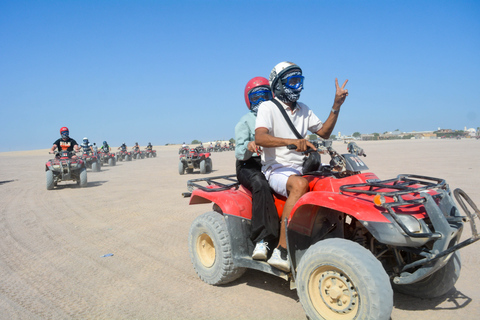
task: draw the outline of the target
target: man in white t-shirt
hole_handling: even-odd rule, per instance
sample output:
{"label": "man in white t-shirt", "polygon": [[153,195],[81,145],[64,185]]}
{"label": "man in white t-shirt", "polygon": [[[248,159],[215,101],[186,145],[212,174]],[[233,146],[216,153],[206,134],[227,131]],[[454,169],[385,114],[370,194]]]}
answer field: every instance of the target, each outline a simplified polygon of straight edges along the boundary
{"label": "man in white t-shirt", "polygon": [[[263,148],[262,169],[272,189],[277,193],[287,198],[282,215],[279,242],[271,257],[267,262],[271,265],[286,272],[290,271],[290,259],[288,259],[284,221],[290,214],[295,204],[309,189],[308,181],[302,177],[302,168],[304,156],[302,152],[310,148],[316,150],[315,146],[306,139],[298,139],[287,123],[281,112],[273,101],[267,101],[262,103],[258,111],[255,129],[255,143]],[[281,62],[274,67],[270,74],[269,81],[276,100],[285,111],[295,127],[302,137],[306,137],[309,130],[325,139],[329,138],[335,126],[340,108],[348,94],[348,90],[344,89],[348,79],[340,86],[335,78],[336,90],[334,103],[330,114],[324,123],[304,104],[297,101],[303,88],[303,78],[301,68],[296,64],[289,62]],[[289,150],[286,145],[295,145],[297,150]]]}

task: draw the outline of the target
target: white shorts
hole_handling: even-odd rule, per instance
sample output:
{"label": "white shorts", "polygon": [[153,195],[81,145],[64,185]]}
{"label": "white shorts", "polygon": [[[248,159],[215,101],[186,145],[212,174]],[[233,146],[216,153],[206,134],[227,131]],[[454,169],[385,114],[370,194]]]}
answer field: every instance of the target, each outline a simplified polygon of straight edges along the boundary
{"label": "white shorts", "polygon": [[288,178],[292,175],[302,175],[302,167],[294,165],[288,166],[282,166],[278,167],[275,165],[268,168],[264,173],[266,177],[271,188],[277,193],[283,196],[288,197],[287,188],[287,184]]}

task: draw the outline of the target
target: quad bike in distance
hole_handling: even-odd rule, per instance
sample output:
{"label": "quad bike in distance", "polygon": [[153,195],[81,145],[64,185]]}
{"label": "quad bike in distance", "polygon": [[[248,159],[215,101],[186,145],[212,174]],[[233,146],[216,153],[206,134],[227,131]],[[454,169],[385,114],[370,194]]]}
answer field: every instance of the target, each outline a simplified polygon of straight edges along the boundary
{"label": "quad bike in distance", "polygon": [[145,158],[145,154],[144,151],[139,150],[141,149],[136,149],[131,152],[132,154],[132,159],[143,159]]}
{"label": "quad bike in distance", "polygon": [[132,153],[128,151],[123,150],[119,150],[121,151],[117,152],[118,157],[117,160],[120,161],[132,161]]}
{"label": "quad bike in distance", "polygon": [[[330,165],[323,165],[313,172],[306,172],[304,176],[309,182],[309,191],[300,198],[285,222],[288,255],[292,264],[289,273],[279,270],[262,261],[251,259],[254,245],[249,238],[251,230],[251,193],[238,183],[234,175],[188,180],[187,185],[189,192],[182,194],[190,199],[190,205],[213,203],[213,209],[197,217],[190,227],[188,244],[192,263],[199,277],[208,284],[219,285],[235,281],[249,268],[269,273],[290,281],[291,288],[295,288],[308,319],[389,319],[393,308],[393,290],[419,298],[433,298],[443,295],[453,288],[460,274],[461,265],[459,249],[479,240],[476,219],[480,219],[480,211],[464,191],[456,189],[452,192],[444,179],[408,174],[401,174],[390,180],[381,180],[373,173],[363,171],[369,169],[360,157],[365,152],[354,143],[347,145],[348,154],[339,154],[331,147],[331,141],[322,141],[317,149],[331,157]],[[280,219],[286,198],[275,195],[275,202]],[[460,242],[465,223],[469,223],[473,236]]]}
{"label": "quad bike in distance", "polygon": [[103,165],[107,164],[110,166],[115,166],[117,157],[116,157],[115,153],[105,153],[107,152],[100,151],[99,153],[98,151],[97,157],[98,157],[101,164]]}
{"label": "quad bike in distance", "polygon": [[145,153],[146,158],[152,158],[157,156],[156,151],[156,150],[151,149],[147,149],[144,151]]}
{"label": "quad bike in distance", "polygon": [[179,154],[188,154],[190,152],[190,148],[187,146],[183,146],[179,148]]}
{"label": "quad bike in distance", "polygon": [[47,190],[52,190],[60,181],[74,181],[81,187],[87,186],[87,174],[85,162],[79,157],[72,159],[72,156],[76,153],[64,150],[63,150],[56,154],[55,158],[47,161],[45,166],[46,174],[46,184]]}
{"label": "quad bike in distance", "polygon": [[81,157],[83,161],[84,161],[87,168],[90,169],[95,172],[99,172],[101,169],[101,163],[97,156],[96,156],[91,153],[85,152],[84,150]]}
{"label": "quad bike in distance", "polygon": [[190,149],[187,154],[181,154],[180,157],[178,166],[179,174],[182,175],[186,172],[191,173],[196,169],[200,169],[201,174],[209,173],[213,170],[212,161],[210,157],[211,154],[207,152],[202,152],[197,148],[193,149]]}

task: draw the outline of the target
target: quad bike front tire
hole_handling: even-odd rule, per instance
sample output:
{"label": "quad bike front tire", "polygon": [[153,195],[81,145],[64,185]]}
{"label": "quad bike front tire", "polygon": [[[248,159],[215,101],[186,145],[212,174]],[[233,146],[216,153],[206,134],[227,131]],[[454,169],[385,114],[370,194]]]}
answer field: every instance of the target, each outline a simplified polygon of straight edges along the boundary
{"label": "quad bike front tire", "polygon": [[393,307],[393,292],[389,278],[382,265],[368,250],[356,243],[345,239],[335,238],[320,241],[310,247],[301,259],[296,280],[299,299],[309,319],[344,320],[362,319],[367,320],[389,320]]}
{"label": "quad bike front tire", "polygon": [[185,169],[184,165],[182,161],[180,161],[178,166],[179,174],[182,175],[185,173]]}
{"label": "quad bike front tire", "polygon": [[108,161],[108,165],[111,166],[115,166],[116,163],[114,158],[110,158]]}
{"label": "quad bike front tire", "polygon": [[79,175],[79,186],[82,187],[86,187],[87,185],[87,172],[85,168],[82,168]]}
{"label": "quad bike front tire", "polygon": [[207,167],[206,160],[201,160],[200,163],[200,173],[203,174],[207,173]]}
{"label": "quad bike front tire", "polygon": [[141,155],[139,154],[137,154],[136,157],[137,160],[141,158]]}
{"label": "quad bike front tire", "polygon": [[51,190],[53,189],[55,184],[54,181],[54,176],[52,171],[51,170],[47,170],[46,173],[46,186],[47,190]]}
{"label": "quad bike front tire", "polygon": [[412,284],[402,285],[392,284],[394,290],[401,293],[420,298],[434,298],[439,297],[445,294],[453,288],[460,275],[461,265],[460,251],[455,251],[447,263],[441,268],[431,275],[422,280]]}
{"label": "quad bike front tire", "polygon": [[195,270],[201,280],[211,285],[219,285],[231,282],[242,276],[246,269],[235,266],[232,257],[232,252],[230,240],[224,216],[216,212],[212,211],[204,214],[196,218],[193,222],[190,228],[188,241],[191,260]]}

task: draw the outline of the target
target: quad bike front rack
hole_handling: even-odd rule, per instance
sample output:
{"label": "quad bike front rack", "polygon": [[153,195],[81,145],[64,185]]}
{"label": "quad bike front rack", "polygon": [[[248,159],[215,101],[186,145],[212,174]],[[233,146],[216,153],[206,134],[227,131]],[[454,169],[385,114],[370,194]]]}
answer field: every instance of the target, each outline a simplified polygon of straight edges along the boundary
{"label": "quad bike front rack", "polygon": [[[396,223],[406,235],[416,238],[428,238],[439,244],[431,252],[419,251],[414,252],[424,257],[424,258],[403,266],[402,271],[425,265],[430,262],[437,260],[479,240],[480,238],[475,219],[480,219],[480,211],[467,194],[462,189],[455,189],[453,193],[456,199],[466,216],[461,216],[459,211],[452,198],[448,185],[443,179],[414,175],[400,175],[395,179],[340,186],[340,192],[345,193],[365,194],[372,195],[380,200],[380,206],[386,209]],[[393,208],[408,205],[423,205],[434,227],[435,232],[411,232],[403,223]],[[459,243],[449,246],[452,239],[452,225],[457,225],[469,221],[472,233],[471,237]],[[405,200],[402,196],[408,194],[418,194],[419,198]],[[395,283],[401,283],[405,281],[402,276],[394,279]],[[385,197],[391,198],[394,202],[385,202]],[[427,190],[435,190],[436,194],[429,194]],[[466,202],[474,212],[470,212],[465,203]],[[422,271],[418,275],[412,277],[421,277]]]}
{"label": "quad bike front rack", "polygon": [[[240,184],[236,178],[235,173],[230,175],[220,176],[204,178],[192,179],[187,181],[187,187],[189,191],[182,193],[183,198],[190,197],[192,191],[196,188],[208,192],[216,192],[221,191],[228,190],[232,188],[238,189]],[[225,183],[220,181],[225,180],[232,183]]]}

